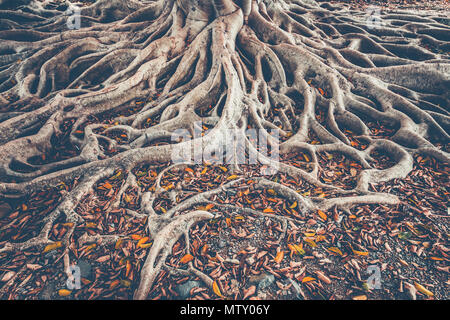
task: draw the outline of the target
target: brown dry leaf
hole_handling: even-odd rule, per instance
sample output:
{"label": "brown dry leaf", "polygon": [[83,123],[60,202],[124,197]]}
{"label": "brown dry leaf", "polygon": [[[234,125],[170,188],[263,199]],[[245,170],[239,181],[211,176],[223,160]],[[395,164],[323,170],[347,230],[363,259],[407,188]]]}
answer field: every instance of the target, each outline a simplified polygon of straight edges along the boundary
{"label": "brown dry leaf", "polygon": [[251,286],[247,289],[244,290],[244,294],[243,299],[244,300],[249,297],[255,294],[256,290],[256,286],[252,285],[254,286]]}
{"label": "brown dry leaf", "polygon": [[319,279],[324,282],[328,284],[331,284],[331,281],[323,272],[319,271],[315,271],[316,274]]}
{"label": "brown dry leaf", "polygon": [[3,282],[7,282],[13,278],[16,274],[16,272],[14,271],[9,271],[5,274],[4,274],[0,281]]}
{"label": "brown dry leaf", "polygon": [[367,300],[367,296],[365,295],[358,295],[360,296],[355,296],[351,299],[356,300]]}

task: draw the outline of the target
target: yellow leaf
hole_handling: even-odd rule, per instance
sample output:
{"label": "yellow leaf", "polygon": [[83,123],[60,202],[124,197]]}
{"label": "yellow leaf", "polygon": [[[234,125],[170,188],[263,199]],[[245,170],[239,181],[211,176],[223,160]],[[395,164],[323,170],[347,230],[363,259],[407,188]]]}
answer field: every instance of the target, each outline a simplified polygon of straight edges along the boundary
{"label": "yellow leaf", "polygon": [[284,256],[284,251],[280,251],[276,254],[276,258],[275,256],[274,260],[277,264],[281,262]]}
{"label": "yellow leaf", "polygon": [[370,253],[367,252],[361,251],[359,251],[352,249],[354,254],[361,256],[366,256]]}
{"label": "yellow leaf", "polygon": [[309,282],[317,280],[316,279],[312,277],[307,277],[309,276],[305,277],[302,279],[302,283]]}
{"label": "yellow leaf", "polygon": [[91,222],[87,222],[85,226],[87,227],[85,228],[96,228],[97,226],[95,223]]}
{"label": "yellow leaf", "polygon": [[119,241],[118,239],[115,245],[115,248],[116,250],[119,249],[123,241],[123,239],[119,239]]}
{"label": "yellow leaf", "polygon": [[226,167],[220,166],[219,167],[222,171],[227,172],[228,170]]}
{"label": "yellow leaf", "polygon": [[137,234],[133,234],[132,236],[131,234],[131,238],[134,240],[138,240],[142,239],[142,236],[141,236]]}
{"label": "yellow leaf", "polygon": [[220,291],[219,287],[216,281],[214,281],[213,284],[213,290],[216,295],[220,297],[222,297],[222,295]]}
{"label": "yellow leaf", "polygon": [[137,244],[137,247],[143,247],[141,246],[149,240],[149,237],[144,237],[140,239]]}
{"label": "yellow leaf", "polygon": [[422,293],[428,296],[429,297],[433,297],[434,295],[434,294],[423,286],[416,282],[414,282],[414,284],[417,290]]}
{"label": "yellow leaf", "polygon": [[305,250],[302,247],[302,245],[293,244],[293,246],[298,254],[303,255],[305,254]]}
{"label": "yellow leaf", "polygon": [[188,167],[186,168],[185,169],[186,172],[194,173],[194,170]]}
{"label": "yellow leaf", "polygon": [[317,245],[314,241],[310,239],[304,238],[304,241],[308,243],[311,247],[316,247]]}
{"label": "yellow leaf", "polygon": [[187,254],[180,259],[180,263],[183,263],[184,264],[189,262],[193,260],[193,256],[191,254]]}
{"label": "yellow leaf", "polygon": [[231,225],[231,219],[230,218],[226,218],[226,223],[229,228]]}
{"label": "yellow leaf", "polygon": [[232,175],[228,177],[227,180],[232,180],[237,178],[237,175]]}
{"label": "yellow leaf", "polygon": [[335,253],[341,256],[344,254],[342,252],[339,248],[335,247],[331,247],[327,249],[333,253]]}
{"label": "yellow leaf", "polygon": [[63,223],[62,226],[70,228],[74,226],[74,223],[70,222],[66,223]]}
{"label": "yellow leaf", "polygon": [[268,189],[267,192],[272,195],[276,195],[276,192],[272,189]]}
{"label": "yellow leaf", "polygon": [[214,204],[207,204],[205,207],[205,211],[207,211],[213,208],[214,206]]}
{"label": "yellow leaf", "polygon": [[326,221],[328,217],[327,216],[323,211],[319,210],[318,209],[318,213],[321,219],[325,221]]}
{"label": "yellow leaf", "polygon": [[112,187],[113,186],[109,183],[107,182],[102,185],[102,186],[107,189],[111,189]]}
{"label": "yellow leaf", "polygon": [[296,208],[297,206],[297,202],[295,202],[289,207],[292,209]]}
{"label": "yellow leaf", "polygon": [[97,246],[97,244],[95,243],[93,244],[92,244],[88,246],[83,250],[86,252],[87,252],[91,250]]}
{"label": "yellow leaf", "polygon": [[203,167],[205,168],[201,171],[201,175],[204,175],[207,171],[207,167]]}
{"label": "yellow leaf", "polygon": [[273,209],[272,209],[269,207],[265,209],[262,211],[265,213],[274,213]]}
{"label": "yellow leaf", "polygon": [[56,242],[52,244],[47,245],[44,249],[42,253],[46,253],[50,251],[54,250],[61,247],[62,245],[63,244],[59,241],[57,242]]}
{"label": "yellow leaf", "polygon": [[142,244],[141,243],[140,248],[145,249],[151,247],[153,243],[151,242],[149,243]]}
{"label": "yellow leaf", "polygon": [[70,295],[72,292],[72,291],[65,289],[60,289],[58,292],[59,296],[65,297]]}
{"label": "yellow leaf", "polygon": [[367,296],[365,295],[359,295],[361,296],[356,296],[351,299],[355,300],[367,300]]}

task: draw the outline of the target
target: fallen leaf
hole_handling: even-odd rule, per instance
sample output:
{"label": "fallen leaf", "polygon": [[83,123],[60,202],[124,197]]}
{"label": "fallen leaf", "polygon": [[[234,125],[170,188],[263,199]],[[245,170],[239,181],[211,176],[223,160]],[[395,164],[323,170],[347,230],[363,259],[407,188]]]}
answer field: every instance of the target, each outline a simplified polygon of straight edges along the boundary
{"label": "fallen leaf", "polygon": [[72,292],[72,291],[65,289],[60,289],[58,292],[59,296],[65,297],[70,295]]}
{"label": "fallen leaf", "polygon": [[279,251],[276,255],[274,259],[274,260],[278,265],[281,262],[284,256],[284,251]]}
{"label": "fallen leaf", "polygon": [[184,264],[189,262],[193,260],[193,256],[191,254],[187,254],[180,259],[180,263],[183,263]]}

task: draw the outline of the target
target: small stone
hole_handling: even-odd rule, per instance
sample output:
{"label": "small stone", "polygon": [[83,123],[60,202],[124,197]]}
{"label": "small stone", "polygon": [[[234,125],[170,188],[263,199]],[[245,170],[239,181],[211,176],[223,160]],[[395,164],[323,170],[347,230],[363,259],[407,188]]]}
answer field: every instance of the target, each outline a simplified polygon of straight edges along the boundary
{"label": "small stone", "polygon": [[76,267],[77,265],[80,269],[81,278],[89,279],[90,276],[92,272],[92,268],[91,264],[86,261],[81,259],[81,260],[78,261]]}
{"label": "small stone", "polygon": [[227,241],[224,239],[220,239],[218,244],[219,248],[225,248],[223,247],[227,246]]}
{"label": "small stone", "polygon": [[0,219],[8,215],[12,212],[12,210],[11,206],[7,203],[0,203]]}
{"label": "small stone", "polygon": [[180,299],[185,299],[189,297],[190,297],[190,292],[193,288],[197,287],[201,287],[201,282],[197,281],[188,281],[184,283],[179,285],[175,288],[175,290],[178,294]]}
{"label": "small stone", "polygon": [[251,266],[252,265],[255,263],[255,259],[253,255],[247,258],[246,259],[247,264]]}
{"label": "small stone", "polygon": [[275,278],[272,274],[268,274],[266,273],[264,274],[253,276],[250,277],[250,281],[248,282],[252,283],[257,284],[257,290],[259,291],[263,290],[267,288],[275,282]]}

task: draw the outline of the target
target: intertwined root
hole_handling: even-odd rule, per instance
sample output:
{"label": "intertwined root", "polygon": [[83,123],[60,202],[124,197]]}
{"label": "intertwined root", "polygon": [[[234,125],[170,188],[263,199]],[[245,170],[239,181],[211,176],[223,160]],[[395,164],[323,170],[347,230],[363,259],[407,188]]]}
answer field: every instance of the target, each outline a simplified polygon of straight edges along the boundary
{"label": "intertwined root", "polygon": [[[412,168],[413,156],[418,153],[429,155],[443,161],[449,161],[449,154],[435,144],[449,140],[448,88],[450,80],[448,19],[431,15],[413,16],[400,12],[381,15],[383,25],[371,29],[364,21],[365,15],[310,1],[254,1],[245,25],[243,11],[230,0],[200,1],[200,6],[193,9],[193,1],[105,1],[81,8],[82,29],[66,31],[63,9],[49,2],[34,2],[20,11],[2,11],[0,58],[0,194],[7,199],[23,196],[46,186],[53,187],[62,183],[74,184],[57,208],[49,214],[39,235],[23,243],[6,243],[0,250],[4,252],[45,245],[50,242],[48,235],[55,220],[62,215],[74,225],[63,241],[68,244],[74,228],[82,220],[75,210],[81,200],[97,182],[120,171],[130,174],[112,207],[120,207],[122,194],[129,187],[135,187],[141,199],[140,212],[127,210],[130,215],[148,218],[149,231],[155,240],[141,273],[141,283],[134,298],[145,299],[172,246],[192,225],[213,215],[204,211],[191,211],[194,204],[210,201],[201,193],[179,204],[163,215],[157,215],[151,206],[155,198],[166,191],[159,186],[154,192],[141,192],[131,171],[138,165],[170,161],[174,146],[191,150],[197,142],[212,149],[221,147],[221,135],[231,128],[242,135],[250,152],[254,152],[259,162],[267,166],[276,165],[279,171],[317,186],[333,189],[333,199],[305,198],[290,188],[264,179],[258,180],[257,185],[278,190],[280,194],[301,204],[303,214],[319,209],[326,210],[336,206],[346,211],[358,203],[398,204],[397,196],[369,191],[369,185],[407,176]],[[319,153],[339,152],[357,161],[362,169],[352,190],[331,185],[320,179]],[[309,155],[308,171],[283,162],[279,163],[259,152],[245,134],[247,128],[260,129],[273,147],[278,142],[270,138],[269,130],[278,127],[282,141],[280,148],[281,157],[298,151]],[[176,129],[192,130],[198,120],[211,128],[200,140],[177,143],[169,140]],[[44,157],[55,148],[55,138],[65,136],[72,151],[50,160]],[[377,135],[369,125],[377,121],[395,129],[389,139]],[[374,165],[374,152],[382,152],[391,159],[392,165],[381,170]],[[210,278],[201,277],[211,285]]]}

